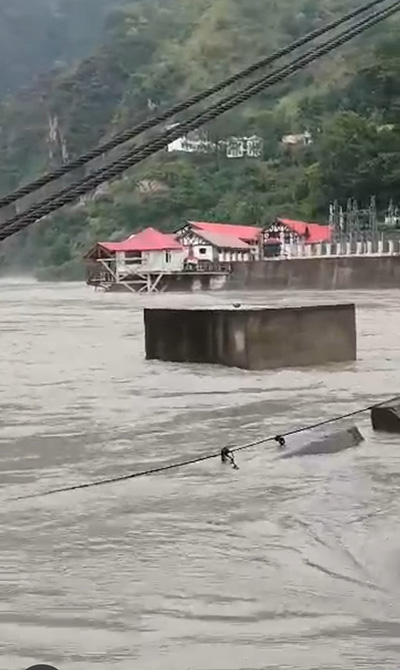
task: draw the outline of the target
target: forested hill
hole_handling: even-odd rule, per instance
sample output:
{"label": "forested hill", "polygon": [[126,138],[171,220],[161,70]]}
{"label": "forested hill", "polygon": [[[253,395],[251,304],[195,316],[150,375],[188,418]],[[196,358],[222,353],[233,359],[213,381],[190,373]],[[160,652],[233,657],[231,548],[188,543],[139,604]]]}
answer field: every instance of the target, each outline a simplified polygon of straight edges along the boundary
{"label": "forested hill", "polygon": [[[219,141],[233,135],[258,135],[264,142],[260,158],[231,159],[222,152],[187,156],[164,152],[133,171],[83,207],[64,211],[2,248],[13,251],[13,263],[46,277],[78,277],[82,251],[95,239],[121,236],[148,224],[169,230],[186,218],[194,218],[262,224],[277,214],[325,221],[330,201],[336,198],[345,203],[349,196],[366,205],[373,194],[382,210],[400,193],[400,19],[396,17],[373,29],[344,48],[207,127],[208,139]],[[5,99],[0,107],[0,192],[7,192],[51,167],[95,145],[104,138],[201,89],[359,4],[359,0],[140,0],[136,2],[96,0],[12,0],[25,17],[29,7],[41,27],[49,15],[38,11],[50,5],[74,26],[74,40],[68,46],[58,43],[59,57],[53,49],[51,73],[43,71],[32,88]],[[102,24],[101,44],[82,60],[54,70],[55,59],[80,56],[86,38],[93,41]],[[300,134],[308,131],[312,143],[289,150],[280,141],[286,134]],[[10,36],[1,23],[1,12],[12,3],[0,0],[0,52],[10,53]],[[17,54],[25,74],[33,64],[28,47]],[[1,76],[15,82],[11,60]],[[100,9],[96,21],[87,25],[93,3]],[[2,267],[9,264],[8,252]]]}
{"label": "forested hill", "polygon": [[96,42],[101,40],[105,17],[109,9],[116,6],[120,0],[0,0],[0,99],[24,86],[30,86],[36,76],[53,68],[61,68],[70,62],[88,55]]}

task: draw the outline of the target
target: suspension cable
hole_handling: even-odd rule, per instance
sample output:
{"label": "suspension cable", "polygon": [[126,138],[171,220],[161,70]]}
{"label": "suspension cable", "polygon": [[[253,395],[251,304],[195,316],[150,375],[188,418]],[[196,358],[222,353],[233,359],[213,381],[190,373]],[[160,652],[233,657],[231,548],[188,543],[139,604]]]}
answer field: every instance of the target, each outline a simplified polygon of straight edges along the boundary
{"label": "suspension cable", "polygon": [[353,27],[342,32],[338,36],[307,52],[299,58],[285,66],[258,80],[239,92],[221,100],[204,112],[199,114],[153,140],[133,148],[117,160],[41,202],[31,207],[25,212],[10,219],[0,226],[0,241],[4,240],[59,208],[71,203],[77,198],[90,192],[105,181],[113,179],[129,168],[134,166],[168,145],[172,141],[214,119],[250,98],[265,89],[285,79],[289,76],[299,71],[317,59],[359,35],[366,30],[400,10],[400,0],[397,0],[388,7],[359,22]]}
{"label": "suspension cable", "polygon": [[[116,483],[146,476],[149,476],[193,465],[220,457],[222,452],[218,451],[191,458],[189,459],[159,466],[121,476],[112,477],[100,480],[73,485],[50,490],[40,493],[32,494],[15,498],[15,500],[23,500],[54,495],[60,493],[68,492]],[[277,442],[282,445],[282,439],[286,437],[310,431],[317,428],[344,420],[361,414],[389,403],[399,402],[400,396],[393,397],[353,411],[308,425],[293,429],[279,435],[264,437],[237,447],[225,447],[222,451],[232,454],[253,448],[271,442]]]}
{"label": "suspension cable", "polygon": [[314,30],[290,44],[283,47],[266,57],[215,85],[201,92],[155,116],[131,128],[117,134],[108,141],[40,177],[25,185],[18,188],[0,199],[0,208],[7,206],[26,196],[69,173],[79,168],[130,140],[176,115],[190,108],[215,94],[255,73],[317,38],[351,20],[375,6],[382,4],[385,0],[371,0],[371,1],[320,28]]}

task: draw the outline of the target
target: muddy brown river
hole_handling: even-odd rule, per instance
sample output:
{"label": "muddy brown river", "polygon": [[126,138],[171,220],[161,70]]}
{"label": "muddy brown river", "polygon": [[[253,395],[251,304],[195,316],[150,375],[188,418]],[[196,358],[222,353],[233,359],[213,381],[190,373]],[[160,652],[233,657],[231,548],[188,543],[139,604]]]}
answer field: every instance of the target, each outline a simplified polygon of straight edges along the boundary
{"label": "muddy brown river", "polygon": [[[37,661],[55,664],[61,670],[219,670],[400,668],[400,438],[372,434],[368,413],[355,421],[367,440],[359,447],[340,454],[276,461],[272,443],[238,454],[239,471],[224,467],[216,460],[141,479],[24,501],[15,498],[62,486],[119,475],[246,442],[355,409],[400,392],[400,292],[210,294],[171,296],[105,295],[79,285],[43,285],[21,281],[0,283],[0,670],[22,670]],[[357,302],[358,363],[313,369],[252,372],[209,366],[167,364],[144,361],[142,306],[232,303],[296,304],[341,301]]]}

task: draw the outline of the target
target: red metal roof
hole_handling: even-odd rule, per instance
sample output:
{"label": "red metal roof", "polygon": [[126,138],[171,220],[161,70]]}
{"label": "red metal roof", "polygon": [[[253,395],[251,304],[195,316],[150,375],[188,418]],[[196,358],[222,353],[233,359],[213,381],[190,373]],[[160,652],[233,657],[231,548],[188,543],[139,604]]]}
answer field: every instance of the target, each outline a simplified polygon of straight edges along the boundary
{"label": "red metal roof", "polygon": [[322,225],[315,223],[309,223],[302,221],[293,220],[279,217],[277,218],[277,222],[284,226],[285,226],[300,236],[306,236],[306,232],[308,228],[309,236],[305,239],[309,243],[327,242],[331,240],[332,231],[329,225]]}
{"label": "red metal roof", "polygon": [[141,252],[150,251],[177,250],[183,250],[182,246],[176,239],[174,235],[160,232],[155,229],[150,227],[131,236],[125,240],[120,242],[101,242],[98,244],[109,252],[126,251],[124,252],[135,251]]}
{"label": "red metal roof", "polygon": [[205,241],[210,243],[211,245],[220,249],[246,250],[250,250],[250,245],[242,239],[236,235],[234,236],[226,234],[226,231],[224,234],[220,233],[212,232],[198,229],[198,233],[199,237]]}
{"label": "red metal roof", "polygon": [[210,234],[227,235],[232,238],[235,237],[247,242],[251,242],[259,237],[261,229],[255,226],[248,226],[224,223],[215,223],[203,222],[187,221],[192,227],[202,231],[212,233]]}

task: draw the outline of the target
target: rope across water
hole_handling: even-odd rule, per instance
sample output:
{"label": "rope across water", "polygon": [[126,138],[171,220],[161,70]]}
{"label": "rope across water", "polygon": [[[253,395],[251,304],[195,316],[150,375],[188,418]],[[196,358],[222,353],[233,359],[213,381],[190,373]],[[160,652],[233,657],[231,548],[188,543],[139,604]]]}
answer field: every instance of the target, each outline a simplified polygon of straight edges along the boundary
{"label": "rope across water", "polygon": [[[22,500],[53,495],[60,493],[74,491],[99,486],[112,484],[141,477],[154,475],[193,465],[213,459],[221,457],[221,450],[217,451],[180,461],[179,461],[120,476],[112,477],[96,481],[88,482],[50,490],[40,493],[23,496],[19,496],[16,500]],[[276,442],[281,443],[280,439],[315,429],[326,425],[335,423],[361,414],[389,403],[400,401],[400,396],[395,396],[368,406],[337,416],[304,426],[287,431],[279,435],[269,436],[235,447],[229,447],[228,452],[232,454],[253,448],[271,442]]]}

